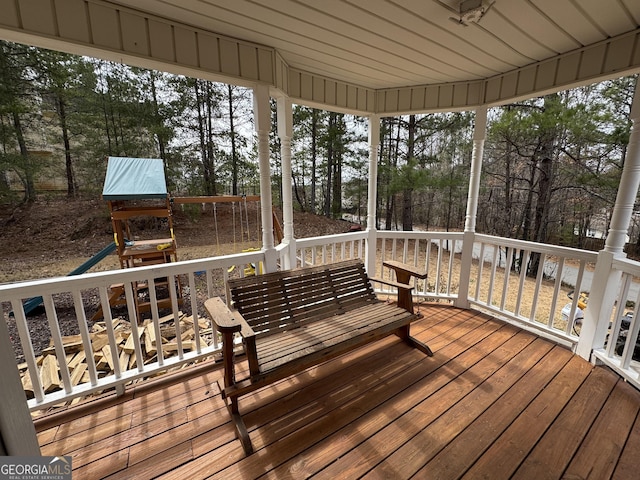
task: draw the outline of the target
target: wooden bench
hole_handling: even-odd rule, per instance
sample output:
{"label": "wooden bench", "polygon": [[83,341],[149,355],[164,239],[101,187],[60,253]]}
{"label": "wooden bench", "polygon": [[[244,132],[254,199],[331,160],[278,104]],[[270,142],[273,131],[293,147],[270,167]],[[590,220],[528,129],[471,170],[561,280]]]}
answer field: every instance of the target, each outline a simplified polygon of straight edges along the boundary
{"label": "wooden bench", "polygon": [[[425,271],[420,271],[417,267],[393,260],[383,261],[383,266],[388,268],[394,271],[396,275],[396,279],[399,283],[410,284],[411,278],[415,277],[419,279],[426,279],[429,274]],[[398,294],[398,305],[408,310],[413,311],[413,301],[412,292],[407,289],[399,289]]]}
{"label": "wooden bench", "polygon": [[[388,335],[397,335],[411,345],[432,356],[430,348],[409,335],[409,324],[418,317],[411,311],[377,299],[363,265],[360,260],[350,260],[337,263],[229,280],[228,285],[235,311],[231,311],[220,297],[207,299],[205,306],[217,329],[223,335],[224,387],[223,392],[239,438],[248,456],[253,450],[249,436],[239,412],[238,397]],[[235,379],[233,338],[236,333],[241,334],[250,372],[242,379]],[[373,279],[409,292],[412,286],[390,281]]]}

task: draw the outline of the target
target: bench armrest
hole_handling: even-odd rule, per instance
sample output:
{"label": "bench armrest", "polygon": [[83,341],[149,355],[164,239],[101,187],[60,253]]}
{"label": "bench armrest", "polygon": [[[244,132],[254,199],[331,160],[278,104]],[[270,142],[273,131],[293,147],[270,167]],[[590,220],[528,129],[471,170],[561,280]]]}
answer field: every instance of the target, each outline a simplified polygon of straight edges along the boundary
{"label": "bench armrest", "polygon": [[389,268],[393,270],[402,277],[407,277],[413,276],[420,279],[426,279],[428,276],[428,272],[421,270],[417,267],[412,265],[397,261],[391,260],[387,260],[383,262],[383,266]]}
{"label": "bench armrest", "polygon": [[380,283],[397,288],[397,300],[398,306],[404,309],[413,314],[414,313],[412,292],[413,286],[408,284],[395,281],[387,280],[379,278],[370,278],[371,281]]}
{"label": "bench armrest", "polygon": [[397,288],[400,290],[406,290],[411,291],[414,287],[411,285],[390,280],[383,279],[381,278],[371,277],[369,279],[371,282],[375,282],[380,283]]}
{"label": "bench armrest", "polygon": [[224,301],[219,297],[210,298],[205,301],[205,308],[211,319],[217,331],[221,333],[222,337],[222,353],[224,365],[224,383],[226,388],[236,383],[234,361],[234,342],[233,340],[235,333],[240,333],[242,337],[249,363],[250,371],[254,375],[258,370],[255,336],[254,332],[239,312],[230,310]]}
{"label": "bench armrest", "polygon": [[206,300],[204,305],[217,331],[221,333],[235,333],[240,332],[241,336],[245,337],[250,337],[255,335],[252,329],[247,323],[239,312],[229,309],[224,301],[219,297],[214,297]]}

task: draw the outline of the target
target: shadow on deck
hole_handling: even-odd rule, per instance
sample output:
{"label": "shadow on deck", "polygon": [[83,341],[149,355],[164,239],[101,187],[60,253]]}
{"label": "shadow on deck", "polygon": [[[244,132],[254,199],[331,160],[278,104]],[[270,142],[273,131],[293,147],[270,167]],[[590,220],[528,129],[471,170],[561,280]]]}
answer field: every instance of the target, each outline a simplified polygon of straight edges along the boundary
{"label": "shadow on deck", "polygon": [[35,421],[43,455],[72,455],[75,478],[259,478],[383,478],[564,478],[637,478],[640,449],[640,393],[606,368],[595,367],[562,347],[477,312],[445,306],[422,305],[423,319],[412,325],[412,334],[432,347],[435,357],[428,357],[392,336],[240,399],[240,406],[256,452],[245,458],[220,395],[222,369],[196,367],[196,376],[178,378],[174,375],[157,383],[131,389],[123,398],[100,401]]}

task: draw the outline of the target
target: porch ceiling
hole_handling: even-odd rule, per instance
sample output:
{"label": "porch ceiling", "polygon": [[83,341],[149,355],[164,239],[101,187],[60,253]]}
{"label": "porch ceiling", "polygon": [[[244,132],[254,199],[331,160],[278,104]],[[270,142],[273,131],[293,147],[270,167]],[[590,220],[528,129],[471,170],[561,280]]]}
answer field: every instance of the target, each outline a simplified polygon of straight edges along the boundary
{"label": "porch ceiling", "polygon": [[[500,102],[636,71],[640,68],[640,2],[633,0],[483,0],[491,7],[479,21],[460,24],[460,0],[234,0],[54,0],[0,0],[5,14],[0,21],[0,38],[25,41],[52,48],[101,55],[158,68],[148,60],[164,62],[166,69],[188,73],[187,68],[222,76],[238,83],[267,82],[303,103],[383,114],[465,108]],[[138,32],[141,41],[128,42]],[[237,60],[228,58],[231,51],[237,52]],[[480,0],[465,0],[468,6]],[[204,38],[217,39],[207,43]]]}
{"label": "porch ceiling", "polygon": [[289,66],[307,72],[374,89],[478,80],[507,72],[630,32],[638,28],[640,21],[640,2],[633,0],[491,0],[492,6],[479,23],[469,22],[467,27],[451,19],[459,17],[459,0],[277,0],[262,1],[251,0],[132,0],[122,3],[207,30],[275,48]]}

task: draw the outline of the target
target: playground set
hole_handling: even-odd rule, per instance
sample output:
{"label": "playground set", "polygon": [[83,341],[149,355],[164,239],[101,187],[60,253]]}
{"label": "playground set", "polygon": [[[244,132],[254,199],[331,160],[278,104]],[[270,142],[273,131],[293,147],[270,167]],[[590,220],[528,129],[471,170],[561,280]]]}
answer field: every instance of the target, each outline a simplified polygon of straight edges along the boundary
{"label": "playground set", "polygon": [[[170,196],[167,190],[162,159],[109,157],[102,196],[107,201],[114,233],[114,239],[121,268],[131,268],[177,261],[177,246],[173,226],[173,216]],[[151,218],[156,227],[153,232],[163,233],[158,238],[134,239],[132,225],[133,221],[141,218],[147,219]],[[147,295],[149,287],[146,281],[133,282],[134,297],[138,314],[151,308]],[[109,302],[111,306],[126,305],[124,284],[110,285]],[[158,296],[158,308],[171,308],[171,299],[168,292],[168,280],[165,278],[155,283],[156,292],[163,290],[167,294]],[[178,303],[182,302],[181,289],[177,278],[177,284]],[[102,317],[103,313],[100,307],[91,320]]]}
{"label": "playground set", "polygon": [[[212,205],[215,230],[215,241],[220,252],[220,242],[218,232],[217,204],[231,204],[232,212],[234,243],[236,238],[236,228],[240,230],[240,238],[243,243],[245,234],[249,236],[248,202],[260,202],[260,196],[229,196],[225,195],[186,197],[173,197],[167,192],[163,159],[117,157],[109,157],[102,195],[108,206],[113,229],[114,241],[67,275],[81,275],[114,252],[118,255],[121,268],[130,268],[174,262],[178,260],[178,251],[173,222],[173,206],[189,204]],[[147,281],[134,282],[133,289],[138,315],[150,310]],[[158,308],[172,308],[166,277],[155,282]],[[127,305],[124,284],[116,284],[109,287],[109,303],[111,307]],[[27,300],[24,304],[25,313],[30,315],[42,302],[41,296]],[[274,212],[274,237],[278,244],[282,239],[282,229]],[[252,275],[261,267],[251,264],[244,269],[244,275]],[[180,279],[176,278],[177,302],[182,303]],[[100,306],[92,318],[93,322],[104,315]],[[146,238],[140,238],[142,229]],[[154,228],[135,228],[142,226]]]}

